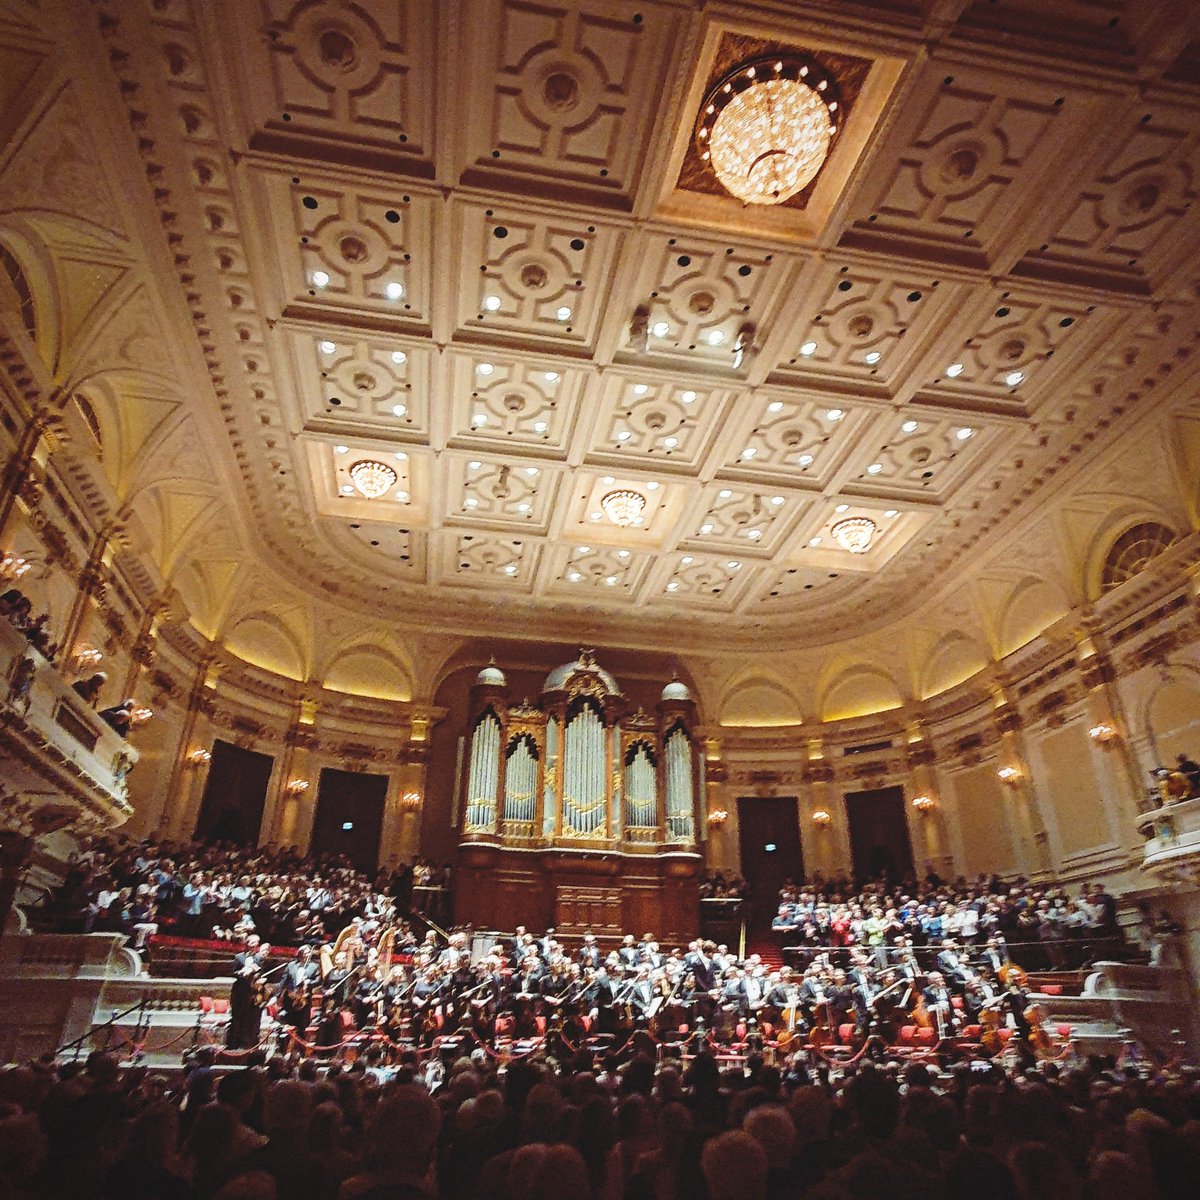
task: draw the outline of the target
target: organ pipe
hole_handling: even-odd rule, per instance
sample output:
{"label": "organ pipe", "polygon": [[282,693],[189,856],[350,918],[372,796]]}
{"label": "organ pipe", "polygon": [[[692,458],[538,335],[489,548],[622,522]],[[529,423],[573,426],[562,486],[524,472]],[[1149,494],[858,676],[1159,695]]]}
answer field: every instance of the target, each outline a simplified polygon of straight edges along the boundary
{"label": "organ pipe", "polygon": [[634,753],[625,770],[625,821],[628,826],[643,828],[654,827],[658,824],[657,803],[657,774],[655,765],[644,743],[636,743]]}
{"label": "organ pipe", "polygon": [[471,746],[465,827],[468,832],[491,833],[496,830],[496,807],[500,762],[500,724],[495,714],[489,710],[482,716],[475,729]]}
{"label": "organ pipe", "polygon": [[666,745],[666,808],[668,837],[673,841],[694,841],[693,794],[693,767],[691,743],[685,731],[678,727],[668,737]]}
{"label": "organ pipe", "polygon": [[520,736],[513,744],[508,755],[504,815],[505,822],[533,823],[535,810],[537,783],[537,761],[533,754],[530,739],[526,736]]}

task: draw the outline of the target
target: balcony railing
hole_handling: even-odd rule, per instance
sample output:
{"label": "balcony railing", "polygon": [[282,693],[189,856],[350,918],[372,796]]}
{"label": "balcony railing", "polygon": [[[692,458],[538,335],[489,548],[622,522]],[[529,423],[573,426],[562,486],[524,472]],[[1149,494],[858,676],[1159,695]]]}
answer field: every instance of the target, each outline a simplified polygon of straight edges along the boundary
{"label": "balcony railing", "polygon": [[1143,851],[1143,867],[1147,870],[1168,874],[1175,872],[1200,873],[1200,797],[1162,806],[1139,816],[1138,829],[1147,840]]}

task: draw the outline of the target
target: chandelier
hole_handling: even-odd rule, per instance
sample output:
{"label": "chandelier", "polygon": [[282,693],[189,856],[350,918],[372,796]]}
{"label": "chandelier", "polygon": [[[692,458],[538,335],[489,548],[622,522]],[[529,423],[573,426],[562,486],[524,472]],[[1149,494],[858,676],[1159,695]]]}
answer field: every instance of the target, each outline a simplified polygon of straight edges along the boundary
{"label": "chandelier", "polygon": [[398,482],[398,476],[395,470],[387,464],[373,460],[362,460],[350,466],[349,475],[356,489],[368,500],[379,498]]}
{"label": "chandelier", "polygon": [[835,80],[818,66],[793,56],[769,56],[741,64],[720,78],[705,100],[696,127],[695,142],[702,159],[710,163],[727,192],[749,204],[772,205],[783,203],[811,182],[827,158],[840,114]]}
{"label": "chandelier", "polygon": [[646,504],[646,497],[633,489],[617,489],[606,494],[600,501],[601,508],[612,522],[621,527],[641,524]]}
{"label": "chandelier", "polygon": [[865,517],[858,516],[846,518],[833,524],[830,533],[842,548],[852,553],[865,553],[870,547],[872,537],[876,529],[874,521]]}

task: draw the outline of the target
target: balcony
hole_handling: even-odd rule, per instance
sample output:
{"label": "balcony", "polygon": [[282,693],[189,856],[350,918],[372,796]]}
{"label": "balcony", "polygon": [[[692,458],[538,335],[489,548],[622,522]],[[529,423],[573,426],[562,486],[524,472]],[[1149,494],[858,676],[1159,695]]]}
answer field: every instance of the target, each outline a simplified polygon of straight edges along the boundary
{"label": "balcony", "polygon": [[1143,869],[1168,881],[1194,885],[1200,881],[1200,797],[1166,805],[1141,815],[1138,820],[1138,829],[1146,840],[1143,852]]}
{"label": "balcony", "polygon": [[0,793],[5,800],[0,827],[34,837],[71,825],[85,832],[102,832],[124,823],[134,811],[128,800],[126,777],[137,760],[137,752],[82,701],[51,663],[5,620],[0,619]]}

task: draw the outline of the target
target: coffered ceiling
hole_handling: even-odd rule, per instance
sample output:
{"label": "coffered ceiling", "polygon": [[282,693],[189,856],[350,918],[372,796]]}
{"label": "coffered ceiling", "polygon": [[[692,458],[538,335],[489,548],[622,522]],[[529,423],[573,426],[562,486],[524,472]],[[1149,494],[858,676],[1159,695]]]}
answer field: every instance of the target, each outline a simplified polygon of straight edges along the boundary
{"label": "coffered ceiling", "polygon": [[[83,258],[96,295],[111,285],[100,264],[147,282],[127,295],[126,377],[93,386],[75,369],[70,384],[94,413],[103,471],[202,631],[220,637],[239,607],[308,594],[344,616],[427,631],[769,649],[880,627],[959,575],[994,540],[1036,523],[1062,483],[1154,415],[1193,400],[1200,232],[1200,17],[1193,5],[1092,0],[880,0],[876,3],[707,3],[665,0],[154,0],[37,6],[3,0],[0,17],[10,65],[47,87],[8,88],[8,225],[31,227],[47,197],[26,186],[22,156],[73,153],[83,166],[54,177],[81,247],[85,219],[107,231]],[[841,81],[844,101],[831,155],[815,182],[785,206],[747,206],[725,194],[692,147],[705,91],[725,67],[762,52],[810,54]],[[356,491],[349,470],[364,459],[389,466],[396,481],[374,500]],[[641,523],[618,528],[600,502],[618,488],[643,495]],[[850,554],[830,530],[848,516],[874,523],[869,550]],[[189,413],[187,431],[146,414],[153,402]],[[51,88],[56,40],[75,77]],[[30,151],[40,122],[55,127],[58,142]]]}

